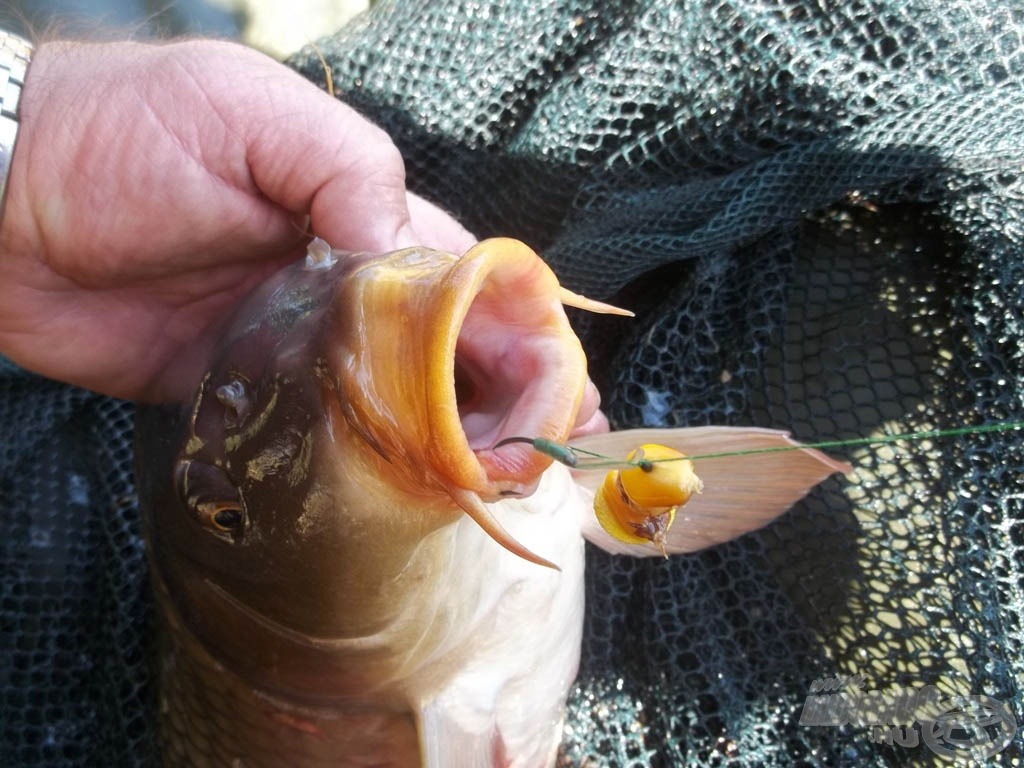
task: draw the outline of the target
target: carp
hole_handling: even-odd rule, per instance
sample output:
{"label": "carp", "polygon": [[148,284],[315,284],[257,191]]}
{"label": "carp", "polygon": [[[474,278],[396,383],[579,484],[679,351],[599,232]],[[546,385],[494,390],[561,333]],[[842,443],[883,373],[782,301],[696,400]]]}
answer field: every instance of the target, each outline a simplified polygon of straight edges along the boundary
{"label": "carp", "polygon": [[[308,257],[273,276],[239,306],[189,403],[140,409],[137,422],[137,475],[150,568],[160,623],[159,719],[163,762],[170,766],[313,766],[544,767],[556,763],[566,697],[578,667],[582,633],[584,538],[623,555],[662,556],[698,549],[763,526],[842,465],[809,448],[768,454],[741,465],[720,457],[696,462],[703,488],[660,529],[657,546],[639,537],[608,534],[594,515],[594,493],[608,485],[601,471],[574,471],[518,438],[522,436],[560,446],[569,440],[587,382],[586,356],[566,317],[563,303],[600,312],[615,309],[566,291],[541,258],[519,241],[492,238],[459,256],[416,247],[381,256],[334,252],[315,240]],[[591,453],[623,457],[643,443],[658,443],[689,454],[792,444],[784,433],[757,429],[626,430],[571,441]]]}

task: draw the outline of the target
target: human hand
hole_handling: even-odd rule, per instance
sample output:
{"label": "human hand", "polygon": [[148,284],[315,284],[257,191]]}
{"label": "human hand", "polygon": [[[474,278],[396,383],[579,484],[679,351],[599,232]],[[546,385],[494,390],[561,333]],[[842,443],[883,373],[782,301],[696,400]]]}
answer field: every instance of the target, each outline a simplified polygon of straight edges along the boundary
{"label": "human hand", "polygon": [[[403,160],[385,132],[279,63],[237,44],[193,41],[166,45],[50,43],[37,48],[21,99],[19,138],[8,181],[6,205],[0,224],[0,351],[30,370],[113,396],[154,401],[182,399],[203,371],[217,333],[206,333],[255,285],[303,252],[308,227],[339,249],[385,252],[417,243],[460,254],[475,239],[443,211],[406,191]],[[607,430],[596,389],[589,383],[580,411],[577,434]]]}
{"label": "human hand", "polygon": [[339,249],[385,252],[417,243],[462,253],[475,239],[444,212],[406,191],[403,160],[385,133],[281,64],[245,47],[207,40],[164,45],[51,43],[37,48],[20,102],[21,128],[8,182],[6,206],[0,225],[0,351],[30,370],[114,396],[148,400],[178,399],[200,375],[216,334],[205,332],[266,276],[301,254],[310,229]]}

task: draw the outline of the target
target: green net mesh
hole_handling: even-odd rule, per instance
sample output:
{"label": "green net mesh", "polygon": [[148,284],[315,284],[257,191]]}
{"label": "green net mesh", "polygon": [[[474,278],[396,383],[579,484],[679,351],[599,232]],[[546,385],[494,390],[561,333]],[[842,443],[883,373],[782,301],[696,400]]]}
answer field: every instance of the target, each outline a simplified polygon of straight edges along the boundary
{"label": "green net mesh", "polygon": [[[368,16],[320,43],[341,96],[387,128],[405,153],[411,188],[451,210],[477,234],[518,236],[542,252],[569,288],[635,308],[637,320],[575,318],[612,421],[618,427],[723,424],[783,427],[807,442],[1024,418],[1024,10],[995,1],[818,3],[811,0],[672,2],[423,2],[379,3]],[[987,694],[1022,716],[1024,547],[1024,435],[1016,432],[835,452],[855,464],[855,477],[831,479],[767,529],[693,556],[633,561],[588,550],[588,607],[582,668],[570,702],[561,762],[573,766],[796,765],[896,765],[941,762],[931,749],[876,742],[868,727],[799,725],[813,680],[861,672],[870,689],[935,685],[946,694]],[[149,605],[130,474],[129,407],[0,368],[0,765],[131,765],[153,760]],[[306,49],[291,64],[323,84],[320,60]],[[1024,763],[1020,737],[988,762]]]}

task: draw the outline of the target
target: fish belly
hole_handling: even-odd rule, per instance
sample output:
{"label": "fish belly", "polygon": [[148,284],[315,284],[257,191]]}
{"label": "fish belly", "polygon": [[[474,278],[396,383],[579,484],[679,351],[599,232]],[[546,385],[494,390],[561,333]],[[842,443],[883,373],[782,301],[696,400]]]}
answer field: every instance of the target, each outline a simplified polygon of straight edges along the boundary
{"label": "fish belly", "polygon": [[424,765],[430,768],[489,768],[496,766],[543,768],[554,766],[561,737],[565,700],[579,667],[584,601],[584,548],[579,526],[586,500],[564,467],[558,464],[546,472],[536,492],[527,499],[501,502],[493,508],[511,534],[533,551],[559,565],[560,571],[545,568],[495,549],[486,536],[470,519],[460,523],[462,538],[458,545],[469,561],[475,553],[484,560],[478,570],[493,588],[495,605],[475,618],[476,633],[465,640],[466,654],[444,686],[424,696],[419,713],[423,739]]}

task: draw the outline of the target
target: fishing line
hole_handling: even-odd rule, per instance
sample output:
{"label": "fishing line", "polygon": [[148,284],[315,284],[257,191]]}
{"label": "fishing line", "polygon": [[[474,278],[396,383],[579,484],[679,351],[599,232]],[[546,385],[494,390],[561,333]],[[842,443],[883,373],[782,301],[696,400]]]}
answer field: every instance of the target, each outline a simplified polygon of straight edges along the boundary
{"label": "fishing line", "polygon": [[873,446],[903,442],[1012,431],[1024,429],[1024,421],[1010,421],[947,429],[927,430],[872,437],[822,441],[812,443],[690,455],[679,458],[628,460],[618,459],[542,438],[509,437],[497,443],[494,448],[513,443],[527,443],[536,450],[570,467],[581,470],[638,467],[648,471],[654,463],[684,460],[693,461],[769,454],[808,449],[826,449],[844,447]]}
{"label": "fishing line", "polygon": [[615,465],[632,466],[634,464],[623,461],[617,461],[607,456],[569,445],[565,445],[543,438],[532,438],[515,436],[503,439],[494,445],[492,449],[497,449],[503,446],[514,443],[522,443],[530,445],[536,450],[566,465],[574,468],[579,466],[579,460],[581,456],[587,456],[610,462]]}

